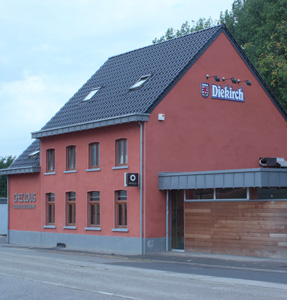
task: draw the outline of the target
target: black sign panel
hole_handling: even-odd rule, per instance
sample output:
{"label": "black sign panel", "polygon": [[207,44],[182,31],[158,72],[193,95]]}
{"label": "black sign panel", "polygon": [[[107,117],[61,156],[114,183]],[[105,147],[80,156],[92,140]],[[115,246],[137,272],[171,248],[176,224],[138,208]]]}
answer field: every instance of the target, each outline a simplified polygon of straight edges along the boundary
{"label": "black sign panel", "polygon": [[125,186],[132,187],[138,187],[139,185],[139,174],[137,173],[125,173]]}

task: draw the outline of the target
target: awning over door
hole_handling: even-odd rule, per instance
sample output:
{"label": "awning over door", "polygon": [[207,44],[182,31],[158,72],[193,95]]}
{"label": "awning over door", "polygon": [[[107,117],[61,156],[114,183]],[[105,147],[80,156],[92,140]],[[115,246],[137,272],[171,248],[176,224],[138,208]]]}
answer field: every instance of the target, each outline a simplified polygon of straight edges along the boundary
{"label": "awning over door", "polygon": [[213,171],[189,172],[181,172],[177,173],[173,172],[159,172],[159,190],[170,190],[193,189],[218,188],[228,188],[251,187],[287,187],[287,169],[273,168],[256,168],[254,169],[221,170]]}

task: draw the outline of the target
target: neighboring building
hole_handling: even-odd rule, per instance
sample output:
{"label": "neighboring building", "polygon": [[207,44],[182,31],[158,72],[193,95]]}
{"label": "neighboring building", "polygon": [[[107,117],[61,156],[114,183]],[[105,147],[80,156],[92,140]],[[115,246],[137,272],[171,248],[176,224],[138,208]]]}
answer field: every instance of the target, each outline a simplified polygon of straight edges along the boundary
{"label": "neighboring building", "polygon": [[0,235],[7,235],[8,231],[8,208],[7,199],[3,197],[0,197]]}
{"label": "neighboring building", "polygon": [[36,139],[10,167],[1,172],[9,177],[9,243],[41,245],[51,247],[60,244],[79,249],[132,253],[147,253],[172,249],[190,251],[278,257],[287,255],[287,176],[286,161],[278,159],[286,156],[287,142],[287,129],[286,114],[225,26],[221,25],[110,58],[40,131],[31,134]]}

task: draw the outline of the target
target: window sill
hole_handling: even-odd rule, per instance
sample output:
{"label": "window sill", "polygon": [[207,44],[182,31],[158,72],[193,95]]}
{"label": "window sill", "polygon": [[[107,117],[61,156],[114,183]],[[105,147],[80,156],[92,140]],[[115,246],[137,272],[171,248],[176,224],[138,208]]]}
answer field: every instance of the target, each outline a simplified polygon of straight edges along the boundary
{"label": "window sill", "polygon": [[86,169],[86,172],[94,172],[102,170],[99,168],[93,168],[91,169]]}
{"label": "window sill", "polygon": [[63,229],[74,230],[78,229],[77,228],[77,226],[63,226]]}
{"label": "window sill", "polygon": [[56,229],[56,226],[54,225],[44,225],[43,228],[46,229]]}
{"label": "window sill", "polygon": [[64,171],[64,174],[75,173],[77,173],[77,170],[67,170],[69,171]]}
{"label": "window sill", "polygon": [[47,175],[56,175],[56,172],[45,172],[47,173],[42,174],[46,176]]}
{"label": "window sill", "polygon": [[128,169],[129,168],[128,165],[123,165],[125,166],[120,166],[112,167],[113,170],[124,169]]}
{"label": "window sill", "polygon": [[88,231],[101,231],[101,227],[86,227],[85,230]]}
{"label": "window sill", "polygon": [[126,228],[113,228],[112,231],[115,232],[128,232],[128,229]]}

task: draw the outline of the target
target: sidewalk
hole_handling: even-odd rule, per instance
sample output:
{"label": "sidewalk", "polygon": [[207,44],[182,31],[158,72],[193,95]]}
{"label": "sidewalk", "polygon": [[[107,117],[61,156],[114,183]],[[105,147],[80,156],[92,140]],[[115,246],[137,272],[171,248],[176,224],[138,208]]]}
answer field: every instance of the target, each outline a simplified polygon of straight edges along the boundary
{"label": "sidewalk", "polygon": [[262,257],[239,256],[220,254],[201,253],[189,252],[173,252],[173,251],[142,255],[120,254],[105,252],[86,251],[78,249],[60,248],[61,247],[50,248],[31,246],[7,244],[7,236],[0,235],[0,245],[6,244],[5,247],[14,247],[34,249],[42,251],[56,251],[68,253],[95,256],[111,256],[115,258],[125,258],[132,261],[145,262],[157,264],[174,264],[195,266],[199,266],[207,268],[211,267],[233,269],[243,269],[269,271],[279,272],[287,275],[287,257],[278,258]]}
{"label": "sidewalk", "polygon": [[260,257],[240,256],[220,254],[199,253],[185,252],[181,253],[175,252],[164,252],[157,254],[149,254],[141,256],[137,256],[138,259],[151,260],[149,261],[165,262],[181,264],[198,265],[209,267],[211,266],[215,267],[232,269],[235,268],[248,269],[281,271],[287,274],[287,257],[281,258]]}

